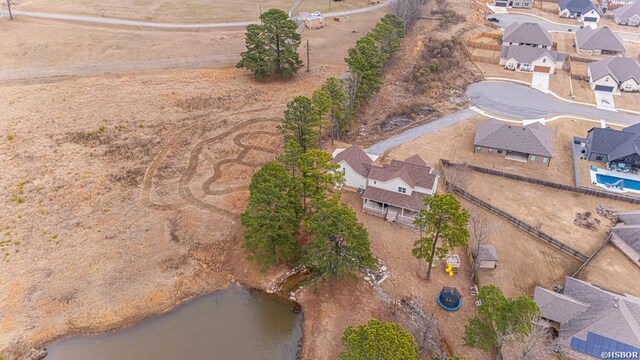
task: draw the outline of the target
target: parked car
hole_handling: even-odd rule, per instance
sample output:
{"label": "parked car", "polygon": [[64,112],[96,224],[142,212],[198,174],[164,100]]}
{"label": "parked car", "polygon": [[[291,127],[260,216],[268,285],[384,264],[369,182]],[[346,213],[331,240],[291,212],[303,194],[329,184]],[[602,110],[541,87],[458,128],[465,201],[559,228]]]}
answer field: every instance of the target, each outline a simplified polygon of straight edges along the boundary
{"label": "parked car", "polygon": [[490,17],[489,19],[488,17],[488,21],[493,22],[499,22],[499,19],[498,19],[494,17]]}

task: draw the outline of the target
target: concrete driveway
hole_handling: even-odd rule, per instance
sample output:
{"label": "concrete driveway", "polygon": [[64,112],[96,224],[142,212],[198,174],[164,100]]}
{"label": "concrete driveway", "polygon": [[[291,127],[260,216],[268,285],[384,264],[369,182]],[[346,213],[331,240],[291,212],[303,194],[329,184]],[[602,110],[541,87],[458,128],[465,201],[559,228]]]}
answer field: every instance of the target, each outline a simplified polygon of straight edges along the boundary
{"label": "concrete driveway", "polygon": [[603,91],[599,91],[595,90],[594,92],[597,108],[612,111],[617,111],[615,107],[614,95],[610,92]]}
{"label": "concrete driveway", "polygon": [[549,92],[549,83],[550,77],[549,73],[533,72],[532,81],[532,87],[546,94]]}
{"label": "concrete driveway", "polygon": [[602,120],[624,124],[635,124],[640,122],[640,116],[622,112],[613,112],[589,106],[563,101],[524,85],[500,81],[483,81],[469,85],[466,94],[472,104],[481,109],[494,115],[517,119],[537,119],[549,117],[556,115],[571,115],[598,120]]}

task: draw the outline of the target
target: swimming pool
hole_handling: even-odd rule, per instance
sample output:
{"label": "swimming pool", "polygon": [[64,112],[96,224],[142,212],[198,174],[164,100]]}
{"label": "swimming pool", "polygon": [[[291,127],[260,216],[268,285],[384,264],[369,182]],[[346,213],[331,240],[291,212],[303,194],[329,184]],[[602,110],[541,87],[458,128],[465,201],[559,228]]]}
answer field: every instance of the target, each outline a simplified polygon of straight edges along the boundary
{"label": "swimming pool", "polygon": [[610,185],[622,180],[622,185],[623,189],[630,189],[640,191],[640,181],[630,180],[632,179],[626,179],[605,175],[600,174],[596,174],[596,179],[598,183],[606,185]]}

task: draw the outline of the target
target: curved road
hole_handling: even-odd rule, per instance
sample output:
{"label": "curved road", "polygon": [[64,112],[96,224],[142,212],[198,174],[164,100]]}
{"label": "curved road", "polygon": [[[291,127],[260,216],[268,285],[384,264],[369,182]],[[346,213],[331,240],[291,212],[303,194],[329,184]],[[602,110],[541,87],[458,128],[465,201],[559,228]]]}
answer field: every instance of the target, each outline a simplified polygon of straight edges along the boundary
{"label": "curved road", "polygon": [[[514,13],[497,13],[487,16],[490,17],[496,18],[500,21],[494,24],[503,29],[508,26],[516,22],[533,22],[538,24],[545,29],[551,32],[572,32],[574,33],[580,29],[580,25],[572,25],[555,23],[545,19],[534,16]],[[615,31],[623,40],[630,41],[640,41],[640,34],[621,32]]]}
{"label": "curved road", "polygon": [[583,105],[563,101],[526,86],[509,82],[495,81],[482,81],[468,86],[466,94],[472,104],[485,111],[495,115],[518,119],[535,119],[544,118],[556,115],[571,115],[599,120],[605,120],[627,124],[640,123],[640,116],[619,112],[614,112]]}
{"label": "curved road", "polygon": [[[259,21],[230,22],[220,23],[181,24],[175,23],[169,23],[151,22],[120,19],[63,14],[32,12],[13,10],[12,12],[14,16],[23,16],[40,18],[57,20],[85,22],[97,24],[117,25],[166,29],[195,29],[218,28],[245,27],[250,24],[255,24]],[[374,11],[380,9],[385,8],[390,0],[388,0],[379,4],[368,7],[344,11],[323,14],[323,16],[328,17],[344,16]],[[0,14],[8,15],[8,10],[0,10]]]}

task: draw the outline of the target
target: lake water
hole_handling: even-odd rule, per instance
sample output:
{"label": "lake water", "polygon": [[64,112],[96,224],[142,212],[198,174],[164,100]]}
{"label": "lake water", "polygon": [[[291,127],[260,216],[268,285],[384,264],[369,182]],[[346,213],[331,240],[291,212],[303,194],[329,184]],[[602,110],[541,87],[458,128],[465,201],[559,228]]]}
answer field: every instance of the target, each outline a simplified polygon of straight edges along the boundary
{"label": "lake water", "polygon": [[302,334],[302,315],[294,313],[290,304],[282,303],[267,295],[237,287],[231,288],[194,299],[165,314],[142,321],[128,328],[97,335],[83,335],[59,340],[47,346],[49,354],[44,360],[254,360],[297,360]]}

